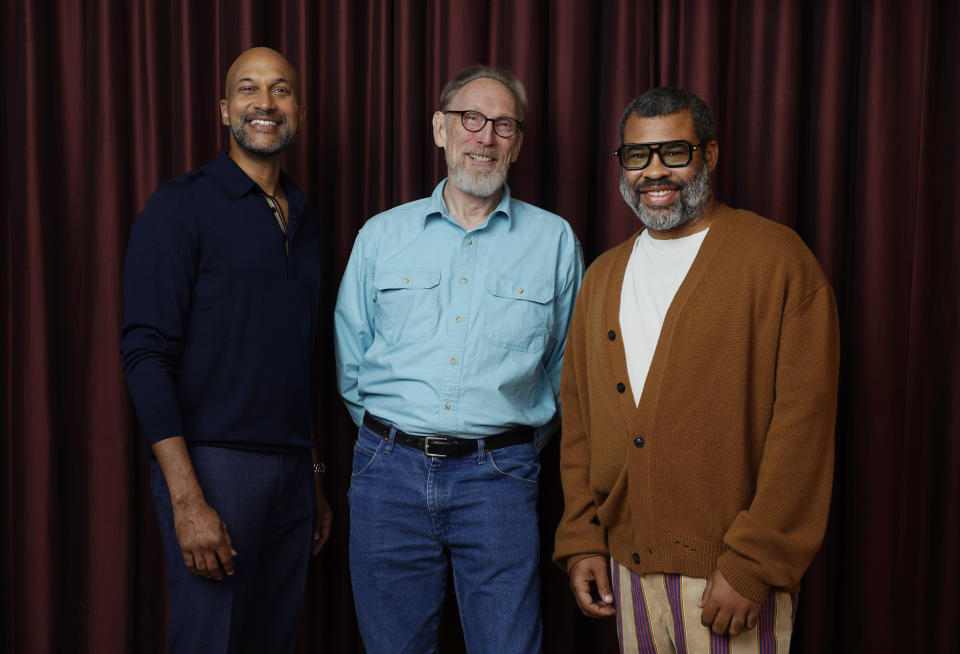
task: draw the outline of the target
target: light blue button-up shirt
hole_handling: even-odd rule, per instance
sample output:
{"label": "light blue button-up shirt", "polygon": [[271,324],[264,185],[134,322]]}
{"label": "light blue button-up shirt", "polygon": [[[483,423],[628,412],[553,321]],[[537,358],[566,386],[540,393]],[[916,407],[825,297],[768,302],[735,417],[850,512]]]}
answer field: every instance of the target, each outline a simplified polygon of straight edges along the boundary
{"label": "light blue button-up shirt", "polygon": [[444,434],[476,439],[525,425],[537,428],[540,445],[558,416],[562,356],[568,327],[583,272],[582,248],[568,223],[560,217],[513,198],[505,185],[502,201],[482,225],[468,232],[449,214],[442,195],[444,179],[429,198],[408,203],[371,218],[359,232],[340,287],[335,315],[335,344],[339,388],[354,422],[359,426],[364,410],[415,435]]}

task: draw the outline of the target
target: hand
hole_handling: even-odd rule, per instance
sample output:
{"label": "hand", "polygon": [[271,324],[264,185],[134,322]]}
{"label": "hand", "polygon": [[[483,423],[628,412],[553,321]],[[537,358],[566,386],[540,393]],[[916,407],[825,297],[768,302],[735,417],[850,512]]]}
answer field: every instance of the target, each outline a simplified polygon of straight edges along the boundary
{"label": "hand", "polygon": [[234,564],[233,560],[237,553],[232,546],[227,528],[214,509],[201,499],[180,505],[174,504],[174,527],[185,565],[190,572],[208,579],[221,580],[225,571],[227,575],[234,575]]}
{"label": "hand", "polygon": [[719,635],[727,633],[732,637],[740,635],[743,631],[752,629],[757,626],[760,604],[743,596],[728,583],[718,569],[714,569],[698,605],[702,609],[701,623]]}
{"label": "hand", "polygon": [[[592,556],[581,560],[574,564],[570,571],[570,587],[582,613],[588,617],[600,618],[614,615],[616,611],[609,579],[607,556]],[[595,600],[591,591],[591,581],[596,584],[599,600]]]}
{"label": "hand", "polygon": [[328,540],[331,532],[332,520],[332,511],[323,491],[321,473],[315,473],[316,498],[318,511],[318,519],[313,538],[312,554],[316,555]]}

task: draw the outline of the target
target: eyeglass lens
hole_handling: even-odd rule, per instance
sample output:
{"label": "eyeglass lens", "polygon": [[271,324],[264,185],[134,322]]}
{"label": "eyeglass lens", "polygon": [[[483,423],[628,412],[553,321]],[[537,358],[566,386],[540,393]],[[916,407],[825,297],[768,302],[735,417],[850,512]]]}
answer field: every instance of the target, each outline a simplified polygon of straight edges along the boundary
{"label": "eyeglass lens", "polygon": [[643,169],[650,163],[653,152],[657,152],[663,164],[668,167],[683,167],[689,163],[692,155],[691,145],[685,141],[672,141],[659,144],[635,144],[622,146],[620,153],[620,159],[623,167],[629,169]]}
{"label": "eyeglass lens", "polygon": [[461,121],[464,128],[471,132],[479,132],[484,128],[488,120],[493,123],[494,131],[500,136],[504,138],[508,138],[514,135],[517,130],[517,121],[509,117],[502,117],[493,119],[489,119],[481,113],[474,111],[465,111],[461,113]]}

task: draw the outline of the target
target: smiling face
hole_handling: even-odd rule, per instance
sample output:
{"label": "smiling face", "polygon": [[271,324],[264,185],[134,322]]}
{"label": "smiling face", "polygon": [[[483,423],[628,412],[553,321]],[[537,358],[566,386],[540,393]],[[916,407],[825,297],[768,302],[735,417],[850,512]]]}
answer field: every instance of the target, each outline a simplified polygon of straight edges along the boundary
{"label": "smiling face", "polygon": [[[672,237],[684,236],[700,230],[693,228],[706,212],[712,199],[710,172],[716,167],[718,147],[714,140],[694,152],[689,165],[679,168],[666,167],[658,155],[653,155],[647,167],[641,170],[621,170],[620,189],[624,199],[654,236],[657,232]],[[675,114],[647,119],[632,114],[625,123],[623,143],[657,143],[674,140],[685,140],[696,146],[698,141],[690,111],[684,110]]]}
{"label": "smiling face", "polygon": [[299,103],[299,84],[297,74],[289,63],[278,53],[268,48],[254,48],[241,54],[228,71],[226,83],[226,97],[220,101],[222,123],[230,128],[231,138],[231,155],[238,153],[237,148],[254,157],[271,157],[281,153],[295,140],[306,113],[306,106]]}
{"label": "smiling face", "polygon": [[[496,134],[490,121],[478,132],[470,132],[464,128],[459,114],[450,113],[444,114],[438,111],[433,116],[434,137],[437,146],[444,149],[450,182],[463,193],[478,198],[489,198],[499,192],[504,185],[510,165],[517,160],[522,142],[522,132],[518,131],[508,139]],[[480,78],[472,81],[459,90],[450,103],[450,110],[464,111],[471,110],[479,112],[489,118],[509,117],[518,118],[515,97],[504,84],[490,78]]]}

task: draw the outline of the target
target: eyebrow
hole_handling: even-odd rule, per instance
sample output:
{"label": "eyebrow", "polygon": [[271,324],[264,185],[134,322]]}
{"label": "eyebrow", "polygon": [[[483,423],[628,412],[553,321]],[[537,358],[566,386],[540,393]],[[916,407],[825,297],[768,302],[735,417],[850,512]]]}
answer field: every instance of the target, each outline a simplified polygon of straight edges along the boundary
{"label": "eyebrow", "polygon": [[[235,85],[238,85],[242,83],[256,83],[256,80],[250,77],[244,77],[236,80]],[[271,84],[272,85],[283,83],[288,84],[293,84],[290,80],[286,78],[281,77],[273,80]]]}

